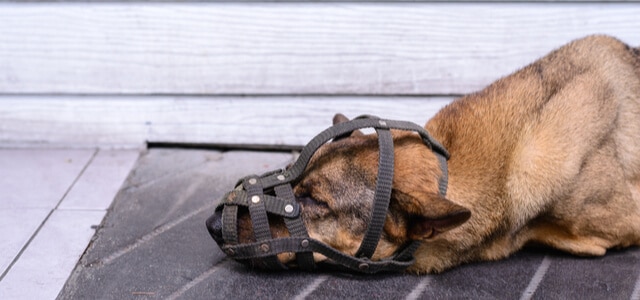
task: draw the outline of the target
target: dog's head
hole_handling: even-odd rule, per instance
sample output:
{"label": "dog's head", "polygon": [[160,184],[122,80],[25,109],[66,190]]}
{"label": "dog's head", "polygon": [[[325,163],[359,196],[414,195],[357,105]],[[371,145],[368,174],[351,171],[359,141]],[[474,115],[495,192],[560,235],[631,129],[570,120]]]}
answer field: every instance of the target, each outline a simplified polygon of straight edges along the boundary
{"label": "dog's head", "polygon": [[[354,255],[359,247],[371,218],[375,192],[378,162],[378,142],[375,134],[366,135],[357,131],[348,136],[324,145],[313,155],[302,176],[293,188],[296,200],[301,205],[301,215],[310,237],[323,242],[348,255]],[[438,180],[442,174],[438,160],[433,152],[425,145],[417,134],[393,131],[395,157],[391,199],[381,238],[372,259],[377,260],[392,256],[396,251],[411,241],[432,239],[439,234],[456,227],[468,220],[470,216],[469,210],[452,202],[440,195],[438,187]],[[251,221],[247,211],[238,216],[238,238],[240,243],[248,243],[255,242]],[[289,235],[283,221],[279,217],[270,216],[271,233],[273,237],[285,237]],[[277,258],[284,263],[294,263],[295,253],[281,253]],[[338,114],[334,119],[334,124],[347,121],[346,117]],[[314,254],[316,262],[324,260],[325,256]],[[255,266],[260,267],[259,260]]]}

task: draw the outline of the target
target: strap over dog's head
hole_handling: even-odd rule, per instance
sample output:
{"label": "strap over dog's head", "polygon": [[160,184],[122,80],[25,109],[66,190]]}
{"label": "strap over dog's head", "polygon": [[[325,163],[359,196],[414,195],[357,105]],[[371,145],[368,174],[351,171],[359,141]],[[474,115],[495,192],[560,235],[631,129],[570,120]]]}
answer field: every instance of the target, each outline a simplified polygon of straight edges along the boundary
{"label": "strap over dog's head", "polygon": [[[370,116],[362,116],[353,120],[335,125],[325,130],[312,139],[302,150],[296,162],[286,170],[276,170],[260,176],[248,176],[240,180],[233,191],[229,192],[221,199],[214,215],[207,220],[206,225],[211,235],[226,254],[237,261],[245,263],[250,259],[260,259],[268,269],[288,269],[285,265],[279,262],[276,255],[280,253],[289,252],[295,253],[298,266],[306,271],[316,268],[313,258],[313,252],[320,253],[336,264],[351,270],[367,273],[376,273],[382,271],[402,271],[414,263],[413,253],[419,245],[419,241],[411,242],[395,253],[392,257],[377,261],[371,260],[380,238],[390,201],[394,168],[394,146],[390,129],[418,132],[422,140],[437,156],[443,174],[439,180],[439,191],[442,196],[446,194],[448,174],[447,169],[448,152],[440,143],[433,139],[425,129],[415,123],[403,121],[385,120]],[[379,147],[379,162],[372,217],[356,255],[352,256],[343,253],[322,242],[309,237],[300,213],[302,208],[296,200],[291,187],[298,182],[311,158],[318,148],[333,139],[338,139],[362,128],[374,128],[377,132]],[[239,244],[237,222],[239,205],[248,208],[256,241],[253,243]],[[268,214],[281,216],[290,233],[290,237],[272,238],[268,221]],[[222,220],[215,220],[216,214],[221,215]]]}

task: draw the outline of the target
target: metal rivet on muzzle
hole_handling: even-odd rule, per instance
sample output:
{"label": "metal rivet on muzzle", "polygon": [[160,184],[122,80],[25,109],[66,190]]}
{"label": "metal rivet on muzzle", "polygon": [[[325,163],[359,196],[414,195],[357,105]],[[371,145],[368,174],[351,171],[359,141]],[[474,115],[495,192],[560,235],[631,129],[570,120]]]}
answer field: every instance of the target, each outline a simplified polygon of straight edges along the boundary
{"label": "metal rivet on muzzle", "polygon": [[369,269],[369,264],[365,263],[361,263],[358,267],[361,271],[365,271]]}
{"label": "metal rivet on muzzle", "polygon": [[288,204],[284,207],[284,211],[289,214],[293,212],[294,210],[294,209],[293,205],[289,204]]}
{"label": "metal rivet on muzzle", "polygon": [[[443,197],[446,193],[448,171],[446,161],[450,154],[421,126],[410,122],[385,120],[370,116],[362,116],[343,124],[337,124],[314,137],[301,151],[300,155],[290,167],[265,173],[261,176],[253,175],[242,178],[231,192],[227,193],[215,210],[215,214],[207,220],[207,228],[225,254],[237,261],[248,264],[265,259],[264,263],[267,268],[282,269],[282,265],[272,263],[276,255],[287,253],[294,256],[299,267],[306,270],[315,270],[314,253],[318,253],[350,269],[364,273],[375,273],[381,271],[401,271],[413,264],[415,260],[413,254],[420,244],[418,241],[410,243],[387,260],[381,261],[370,261],[383,233],[384,220],[388,213],[394,170],[394,150],[392,129],[417,132],[425,143],[437,156],[442,173],[438,181],[439,192]],[[373,128],[377,132],[379,149],[378,168],[371,218],[359,249],[352,256],[309,236],[301,212],[302,208],[296,201],[294,188],[300,181],[314,154],[325,144],[342,138],[361,128]],[[239,243],[240,230],[238,220],[242,212],[238,207],[247,208],[257,243]],[[273,213],[283,218],[291,237],[277,238],[272,236],[269,221]],[[221,213],[224,219],[221,223]]]}

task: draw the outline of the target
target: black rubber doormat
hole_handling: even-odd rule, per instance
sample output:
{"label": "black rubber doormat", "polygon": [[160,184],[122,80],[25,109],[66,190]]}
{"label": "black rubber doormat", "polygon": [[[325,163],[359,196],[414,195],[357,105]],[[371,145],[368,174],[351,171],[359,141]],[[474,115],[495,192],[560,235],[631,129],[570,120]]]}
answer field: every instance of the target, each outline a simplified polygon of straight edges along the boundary
{"label": "black rubber doormat", "polygon": [[204,223],[220,197],[231,188],[238,178],[254,173],[258,174],[287,165],[294,158],[291,153],[244,151],[221,151],[170,149],[151,149],[142,156],[119,193],[99,230],[60,294],[58,299],[379,299],[631,299],[640,295],[640,249],[613,251],[601,258],[577,258],[551,251],[523,251],[506,260],[495,262],[466,265],[438,275],[416,276],[403,274],[365,275],[325,272],[310,273],[298,272],[281,272],[269,273],[252,271],[226,258],[207,233]]}

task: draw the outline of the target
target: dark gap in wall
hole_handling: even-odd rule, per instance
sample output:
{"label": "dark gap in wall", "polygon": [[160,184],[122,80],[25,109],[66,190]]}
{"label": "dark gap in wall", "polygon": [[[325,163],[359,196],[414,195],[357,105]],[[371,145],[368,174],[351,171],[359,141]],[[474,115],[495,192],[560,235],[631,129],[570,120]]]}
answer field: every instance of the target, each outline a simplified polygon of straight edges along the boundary
{"label": "dark gap in wall", "polygon": [[206,150],[235,151],[233,150],[245,150],[269,152],[284,152],[299,151],[304,147],[297,145],[275,145],[253,144],[231,144],[209,143],[196,143],[174,142],[163,142],[156,141],[152,142],[147,142],[147,149],[160,148],[168,148]]}

